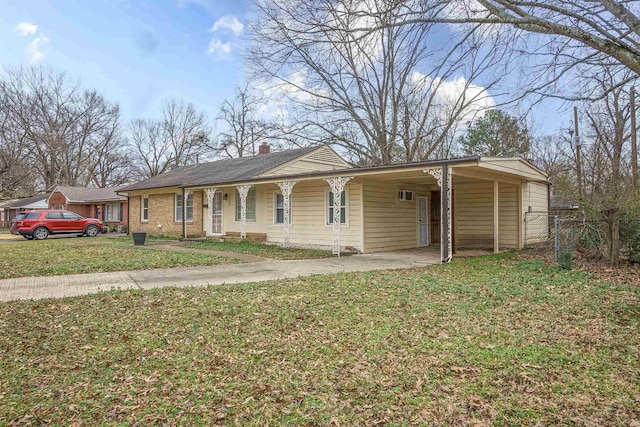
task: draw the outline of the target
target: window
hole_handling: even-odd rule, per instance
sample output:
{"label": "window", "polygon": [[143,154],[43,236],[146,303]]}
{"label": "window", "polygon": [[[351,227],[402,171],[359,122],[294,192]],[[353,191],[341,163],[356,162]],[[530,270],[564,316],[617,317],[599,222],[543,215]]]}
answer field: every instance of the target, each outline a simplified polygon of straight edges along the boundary
{"label": "window", "polygon": [[[251,188],[248,193],[246,199],[246,221],[256,222],[256,195],[255,188]],[[236,188],[236,221],[241,221],[241,205],[240,194]]]}
{"label": "window", "polygon": [[149,197],[147,196],[142,196],[141,199],[141,221],[145,222],[148,221],[149,205]]}
{"label": "window", "polygon": [[75,219],[73,220],[79,219],[83,219],[83,217],[75,213],[71,212],[62,212],[62,217],[65,219]]}
{"label": "window", "polygon": [[107,221],[121,221],[121,210],[119,202],[118,204],[105,204],[104,220]]}
{"label": "window", "polygon": [[25,214],[23,219],[36,219],[40,217],[41,213],[39,212],[35,212],[31,213]]}
{"label": "window", "polygon": [[46,219],[63,219],[62,212],[51,212],[46,214]]}
{"label": "window", "polygon": [[[341,192],[340,203],[341,208],[340,211],[340,224],[347,224],[347,203],[346,190]],[[328,199],[327,212],[327,224],[333,224],[334,212],[334,196],[333,192],[329,191],[327,201]]]}
{"label": "window", "polygon": [[[175,199],[175,222],[182,222],[183,211],[182,194],[176,194]],[[190,193],[187,198],[186,211],[186,221],[193,221],[193,193]]]}
{"label": "window", "polygon": [[[274,224],[284,224],[284,196],[280,193],[274,193]],[[292,199],[290,195],[289,214],[289,223],[292,224]]]}
{"label": "window", "polygon": [[405,190],[399,190],[398,193],[398,200],[401,201],[412,201],[413,199],[413,191]]}

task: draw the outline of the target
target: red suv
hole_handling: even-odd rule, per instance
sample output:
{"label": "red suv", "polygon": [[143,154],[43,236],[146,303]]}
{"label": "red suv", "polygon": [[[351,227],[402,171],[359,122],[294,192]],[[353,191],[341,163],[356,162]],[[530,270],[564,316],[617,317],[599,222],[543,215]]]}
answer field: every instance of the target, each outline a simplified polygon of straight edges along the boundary
{"label": "red suv", "polygon": [[85,236],[94,237],[104,230],[102,221],[92,218],[85,218],[73,212],[61,210],[43,210],[39,211],[23,212],[24,216],[13,223],[10,230],[12,234],[21,235],[27,239],[32,239],[41,240],[45,239],[51,234],[76,234],[80,236],[87,235]]}

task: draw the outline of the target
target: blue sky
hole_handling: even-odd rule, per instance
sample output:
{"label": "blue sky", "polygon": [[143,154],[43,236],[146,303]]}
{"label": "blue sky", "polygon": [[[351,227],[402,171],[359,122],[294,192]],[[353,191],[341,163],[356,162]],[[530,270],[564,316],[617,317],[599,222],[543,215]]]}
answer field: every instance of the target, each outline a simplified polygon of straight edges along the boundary
{"label": "blue sky", "polygon": [[[98,89],[108,100],[119,103],[124,121],[135,118],[158,117],[162,102],[169,96],[192,102],[214,120],[224,98],[232,98],[235,85],[244,85],[245,77],[242,57],[243,37],[247,33],[249,0],[89,0],[0,0],[0,67],[35,64],[49,65],[81,80],[85,87]],[[558,113],[559,102],[547,102],[537,107],[532,117],[538,129],[544,133],[557,133],[560,126],[567,126],[571,111],[566,107]]]}
{"label": "blue sky", "polygon": [[[85,87],[99,89],[109,100],[120,103],[123,119],[157,116],[162,101],[171,96],[192,102],[214,119],[224,98],[231,97],[236,84],[242,84],[244,77],[241,54],[242,37],[246,29],[247,0],[155,0],[151,1],[107,0],[22,0],[0,0],[0,65],[4,67],[33,64],[49,65],[81,80]],[[26,24],[16,28],[19,23]]]}

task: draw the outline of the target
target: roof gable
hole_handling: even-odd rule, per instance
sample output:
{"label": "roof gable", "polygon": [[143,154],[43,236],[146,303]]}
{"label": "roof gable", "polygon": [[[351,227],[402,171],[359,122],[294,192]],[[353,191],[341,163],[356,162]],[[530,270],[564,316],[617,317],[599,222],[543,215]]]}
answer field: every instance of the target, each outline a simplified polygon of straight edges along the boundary
{"label": "roof gable", "polygon": [[285,175],[309,172],[328,171],[349,168],[353,166],[347,162],[328,146],[319,146],[313,151],[263,173],[259,176],[268,176]]}

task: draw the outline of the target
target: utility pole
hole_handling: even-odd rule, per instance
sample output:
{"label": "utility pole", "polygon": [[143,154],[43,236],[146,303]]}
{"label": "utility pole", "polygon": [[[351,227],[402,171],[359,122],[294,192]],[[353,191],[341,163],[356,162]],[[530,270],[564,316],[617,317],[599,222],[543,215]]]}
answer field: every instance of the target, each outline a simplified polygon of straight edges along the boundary
{"label": "utility pole", "polygon": [[635,95],[635,91],[633,87],[630,90],[630,102],[631,124],[631,149],[632,177],[632,185],[634,194],[638,195],[638,170],[637,147],[637,133],[636,114]]}
{"label": "utility pole", "polygon": [[578,192],[579,202],[582,203],[582,176],[581,153],[581,145],[582,145],[579,134],[578,113],[577,107],[574,107],[574,123],[576,158],[576,168],[577,178]]}

